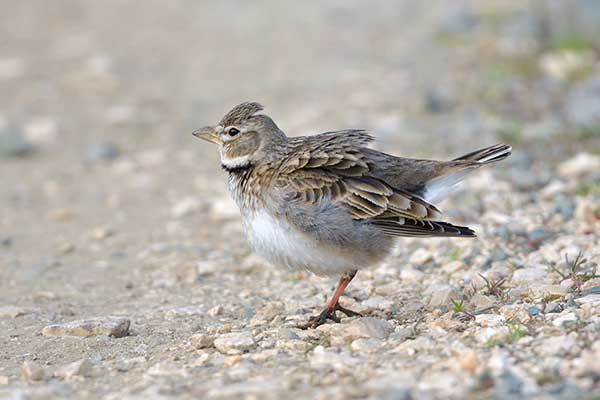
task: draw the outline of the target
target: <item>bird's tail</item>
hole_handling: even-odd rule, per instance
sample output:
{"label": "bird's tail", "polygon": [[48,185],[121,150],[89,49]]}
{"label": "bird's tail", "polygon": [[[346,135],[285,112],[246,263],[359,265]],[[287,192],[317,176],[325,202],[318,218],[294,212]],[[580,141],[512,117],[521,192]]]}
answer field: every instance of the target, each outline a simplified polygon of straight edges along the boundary
{"label": "bird's tail", "polygon": [[504,144],[497,144],[464,155],[455,159],[450,162],[451,166],[449,171],[428,181],[425,185],[425,191],[424,196],[426,200],[434,204],[445,198],[448,194],[456,188],[468,173],[481,166],[501,161],[510,156],[512,150],[511,146]]}
{"label": "bird's tail", "polygon": [[481,164],[487,164],[496,162],[504,159],[511,155],[512,147],[508,145],[504,144],[497,144],[492,146],[481,149],[464,155],[453,160],[454,161],[466,161]]}

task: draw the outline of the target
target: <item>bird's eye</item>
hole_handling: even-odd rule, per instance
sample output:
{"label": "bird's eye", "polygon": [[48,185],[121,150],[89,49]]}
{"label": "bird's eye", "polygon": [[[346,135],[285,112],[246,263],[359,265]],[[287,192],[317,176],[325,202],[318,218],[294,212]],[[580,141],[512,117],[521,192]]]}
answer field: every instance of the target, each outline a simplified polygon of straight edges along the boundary
{"label": "bird's eye", "polygon": [[234,136],[238,134],[239,133],[240,133],[239,129],[235,128],[230,128],[228,132],[228,133],[230,136]]}

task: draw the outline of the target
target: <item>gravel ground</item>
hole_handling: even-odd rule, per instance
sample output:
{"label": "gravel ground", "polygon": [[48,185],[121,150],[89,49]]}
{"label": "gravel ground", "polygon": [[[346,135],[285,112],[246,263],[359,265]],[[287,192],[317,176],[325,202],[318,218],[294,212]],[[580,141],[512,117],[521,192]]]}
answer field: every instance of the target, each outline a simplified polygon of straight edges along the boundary
{"label": "gravel ground", "polygon": [[[600,390],[600,60],[598,36],[590,32],[600,26],[600,4],[587,1],[449,1],[199,2],[124,1],[4,1],[0,18],[0,326],[0,399],[262,398],[372,399],[501,398],[599,398]],[[215,150],[191,137],[192,129],[217,121],[226,110],[244,100],[261,101],[285,132],[296,135],[353,127],[368,128],[378,137],[377,148],[407,156],[452,157],[501,140],[514,145],[514,155],[500,165],[478,171],[442,207],[451,221],[476,228],[478,240],[401,239],[393,257],[376,269],[360,272],[341,301],[366,315],[306,331],[295,328],[321,308],[335,281],[270,267],[247,249],[236,207],[228,197]]]}

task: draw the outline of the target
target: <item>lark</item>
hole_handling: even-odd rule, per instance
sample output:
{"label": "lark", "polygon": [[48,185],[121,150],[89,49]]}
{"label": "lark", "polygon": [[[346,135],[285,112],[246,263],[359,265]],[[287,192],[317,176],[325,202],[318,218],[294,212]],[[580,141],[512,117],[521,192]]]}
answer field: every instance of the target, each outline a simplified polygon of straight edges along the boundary
{"label": "lark", "polygon": [[476,237],[472,229],[443,221],[441,211],[435,205],[456,187],[466,175],[482,166],[503,160],[511,154],[511,146],[499,144],[469,153],[449,161],[440,161],[398,157],[368,148],[374,137],[365,130],[351,129],[323,133],[311,136],[288,137],[270,117],[261,113],[263,107],[257,102],[246,102],[236,106],[224,116],[216,126],[206,126],[195,131],[192,135],[218,145],[221,165],[228,175],[228,188],[241,213],[245,230],[252,248],[270,263],[296,270],[307,270],[317,275],[341,277],[332,298],[320,314],[310,318],[306,327],[315,328],[329,320],[339,322],[337,310],[351,317],[361,315],[339,305],[339,298],[358,271],[382,262],[390,253],[398,237]]}

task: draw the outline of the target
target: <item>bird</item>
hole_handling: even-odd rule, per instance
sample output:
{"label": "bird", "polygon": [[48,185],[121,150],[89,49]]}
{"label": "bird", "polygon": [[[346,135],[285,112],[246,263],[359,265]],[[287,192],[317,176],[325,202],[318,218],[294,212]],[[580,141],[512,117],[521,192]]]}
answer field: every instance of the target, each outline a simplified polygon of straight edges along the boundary
{"label": "bird", "polygon": [[339,299],[359,270],[379,264],[388,256],[399,237],[454,237],[471,238],[476,236],[472,229],[443,221],[442,214],[436,204],[443,199],[471,172],[483,166],[506,159],[513,150],[508,144],[498,144],[474,151],[449,161],[441,161],[398,157],[368,147],[374,140],[373,135],[364,129],[347,129],[306,136],[288,137],[264,111],[263,106],[256,102],[245,102],[233,107],[215,126],[206,126],[194,131],[193,135],[218,146],[221,166],[228,176],[228,189],[240,211],[244,229],[252,249],[271,264],[288,268],[293,271],[306,270],[320,276],[340,277],[338,285],[323,311],[309,319],[304,328],[315,328],[329,321],[340,322],[337,311],[349,316],[362,315],[339,304]]}

